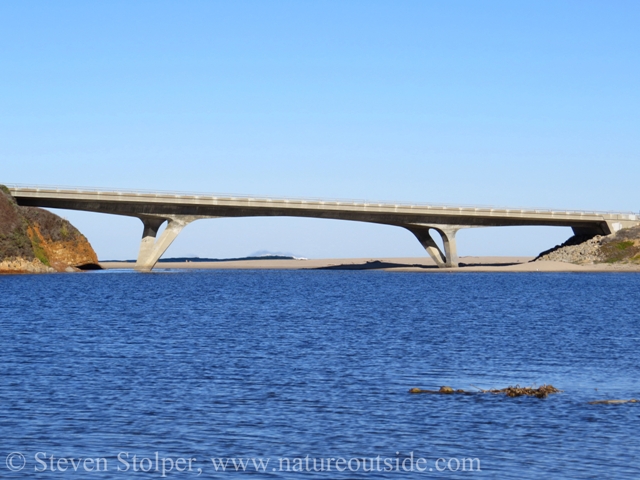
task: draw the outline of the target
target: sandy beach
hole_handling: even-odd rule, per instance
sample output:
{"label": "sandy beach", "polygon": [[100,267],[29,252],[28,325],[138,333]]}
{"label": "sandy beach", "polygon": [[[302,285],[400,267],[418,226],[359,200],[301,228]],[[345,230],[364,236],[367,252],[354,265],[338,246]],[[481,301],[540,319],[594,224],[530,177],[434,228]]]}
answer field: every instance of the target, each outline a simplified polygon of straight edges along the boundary
{"label": "sandy beach", "polygon": [[[283,260],[241,260],[206,262],[160,262],[155,266],[154,271],[170,269],[233,269],[237,270],[264,269],[301,270],[312,269],[339,270],[375,270],[413,272],[436,273],[491,272],[640,272],[640,264],[603,264],[581,265],[553,261],[531,262],[534,257],[476,257],[468,256],[460,258],[460,268],[437,268],[434,262],[428,257],[400,258],[371,258]],[[134,264],[130,262],[101,262],[100,265],[105,269],[133,269]]]}

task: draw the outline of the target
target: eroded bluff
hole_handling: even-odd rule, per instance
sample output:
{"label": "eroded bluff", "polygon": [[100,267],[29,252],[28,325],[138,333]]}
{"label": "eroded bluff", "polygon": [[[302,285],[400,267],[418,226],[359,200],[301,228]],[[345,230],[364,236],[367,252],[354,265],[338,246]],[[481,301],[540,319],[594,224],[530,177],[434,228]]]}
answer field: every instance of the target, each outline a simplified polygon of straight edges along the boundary
{"label": "eroded bluff", "polygon": [[0,273],[36,273],[70,271],[99,268],[97,256],[87,239],[68,221],[46,210],[32,207],[22,207],[17,204],[6,187],[0,185]]}

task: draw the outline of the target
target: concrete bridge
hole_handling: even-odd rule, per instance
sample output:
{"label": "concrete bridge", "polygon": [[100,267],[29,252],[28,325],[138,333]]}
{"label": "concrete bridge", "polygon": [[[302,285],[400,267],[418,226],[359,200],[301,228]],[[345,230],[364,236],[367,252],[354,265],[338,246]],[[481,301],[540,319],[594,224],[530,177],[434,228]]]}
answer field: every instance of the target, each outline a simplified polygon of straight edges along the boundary
{"label": "concrete bridge", "polygon": [[[349,220],[398,226],[411,231],[439,267],[458,267],[458,259],[455,238],[456,232],[463,228],[509,226],[558,226],[571,227],[576,234],[611,234],[618,230],[640,224],[640,217],[632,213],[616,213],[527,209],[513,209],[464,206],[450,206],[364,202],[266,198],[243,196],[228,196],[100,190],[96,189],[12,186],[9,189],[19,205],[85,211],[138,217],[143,223],[142,239],[135,269],[149,272],[185,226],[197,219],[227,217],[281,216]],[[437,231],[442,238],[443,252],[432,237],[432,231]],[[169,223],[158,239],[158,230],[165,221]]]}

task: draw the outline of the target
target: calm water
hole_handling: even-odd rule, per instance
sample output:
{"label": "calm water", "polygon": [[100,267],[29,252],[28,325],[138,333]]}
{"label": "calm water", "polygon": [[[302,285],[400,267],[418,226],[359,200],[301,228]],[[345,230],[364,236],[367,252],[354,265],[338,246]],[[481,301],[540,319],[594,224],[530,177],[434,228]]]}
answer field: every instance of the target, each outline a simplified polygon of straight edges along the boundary
{"label": "calm water", "polygon": [[[111,272],[78,275],[0,276],[0,478],[161,478],[163,457],[166,471],[174,463],[166,478],[252,478],[640,478],[640,403],[614,406],[587,404],[590,400],[640,397],[640,274],[421,274],[376,272],[194,271],[146,274]],[[411,387],[497,388],[549,383],[565,391],[544,400],[487,395],[453,396],[407,394]],[[269,459],[265,473],[258,473],[251,463],[245,473],[216,471],[210,458]],[[344,472],[313,472],[313,461],[345,458]],[[20,472],[11,472],[4,461],[10,452],[22,452],[26,465]],[[465,458],[480,458],[481,472],[449,471]],[[363,473],[362,457],[375,459],[365,468],[383,469],[400,465],[400,471]],[[102,471],[87,473],[94,464],[77,461],[96,457]],[[412,457],[425,472],[408,472]],[[8,463],[16,469],[23,463],[16,454]]]}

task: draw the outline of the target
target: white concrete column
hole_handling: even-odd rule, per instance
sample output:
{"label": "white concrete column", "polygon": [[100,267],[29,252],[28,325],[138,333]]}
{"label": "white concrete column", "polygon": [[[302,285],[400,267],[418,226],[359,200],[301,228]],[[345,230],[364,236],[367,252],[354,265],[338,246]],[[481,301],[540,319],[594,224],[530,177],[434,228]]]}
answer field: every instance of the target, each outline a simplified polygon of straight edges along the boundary
{"label": "white concrete column", "polygon": [[[413,233],[439,268],[458,268],[458,257],[455,236],[457,232],[461,227],[460,226],[436,225],[425,225],[411,224],[413,225],[402,225]],[[434,229],[441,235],[444,248],[444,253],[439,247],[430,233],[429,229]]]}
{"label": "white concrete column", "polygon": [[[149,217],[140,218],[143,223],[143,233],[138,256],[135,268],[137,270],[144,270],[143,265],[153,255],[154,245],[155,247],[157,233],[160,227],[166,220],[165,218]],[[154,266],[152,264],[148,271]]]}
{"label": "white concrete column", "polygon": [[[135,270],[147,272],[152,270],[158,260],[171,244],[186,225],[197,219],[202,217],[182,215],[177,216],[159,217],[148,216],[140,217],[144,226],[143,234],[138,257],[135,266]],[[165,221],[169,223],[158,239],[156,239],[158,230]]]}
{"label": "white concrete column", "polygon": [[457,245],[455,237],[456,233],[460,229],[452,227],[441,227],[436,229],[440,234],[442,238],[444,246],[445,252],[445,266],[452,268],[457,268],[459,265],[457,249]]}

